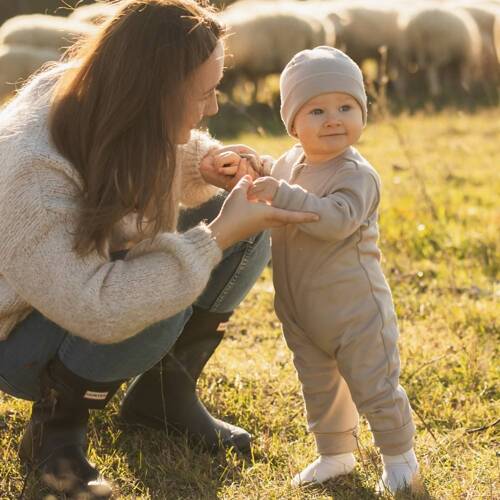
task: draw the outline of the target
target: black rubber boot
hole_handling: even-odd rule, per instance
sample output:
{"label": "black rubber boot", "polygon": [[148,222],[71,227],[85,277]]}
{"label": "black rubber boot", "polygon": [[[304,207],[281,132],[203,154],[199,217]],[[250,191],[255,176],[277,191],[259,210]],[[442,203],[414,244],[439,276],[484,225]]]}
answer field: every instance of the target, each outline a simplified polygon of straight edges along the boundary
{"label": "black rubber boot", "polygon": [[213,451],[221,447],[234,447],[242,451],[250,450],[251,435],[242,428],[229,424],[213,417],[198,398],[196,392],[196,383],[205,365],[221,341],[225,333],[218,326],[227,321],[232,313],[213,313],[193,306],[193,314],[171,351],[154,367],[138,377],[129,388],[122,403],[121,416],[126,423],[142,425],[157,429],[186,434],[192,441],[202,444]]}
{"label": "black rubber boot", "polygon": [[67,369],[59,360],[55,359],[49,363],[43,373],[41,382],[42,398],[33,404],[31,418],[22,438],[19,450],[20,461],[31,471],[35,472],[42,482],[56,492],[72,495],[79,494],[84,495],[86,499],[110,498],[112,491],[110,484],[103,479],[96,468],[86,458],[87,442],[86,438],[89,409],[103,408],[119,388],[123,380],[109,383],[92,382],[82,378]]}

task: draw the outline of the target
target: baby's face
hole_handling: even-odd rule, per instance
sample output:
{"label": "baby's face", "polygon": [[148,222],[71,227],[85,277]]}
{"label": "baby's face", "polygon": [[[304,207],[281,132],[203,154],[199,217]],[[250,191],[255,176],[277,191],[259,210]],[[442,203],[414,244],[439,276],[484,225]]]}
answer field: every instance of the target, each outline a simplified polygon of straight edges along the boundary
{"label": "baby's face", "polygon": [[350,95],[338,92],[332,92],[314,97],[305,103],[300,109],[295,118],[292,130],[301,142],[308,161],[313,162],[321,162],[338,156],[348,147],[356,142],[362,133],[363,125],[363,117],[361,108],[357,101]]}

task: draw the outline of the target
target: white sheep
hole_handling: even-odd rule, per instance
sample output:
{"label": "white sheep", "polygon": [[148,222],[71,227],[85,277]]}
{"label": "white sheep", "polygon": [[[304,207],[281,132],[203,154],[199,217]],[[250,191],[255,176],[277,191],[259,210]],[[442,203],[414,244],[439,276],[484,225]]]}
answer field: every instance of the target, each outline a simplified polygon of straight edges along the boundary
{"label": "white sheep", "polygon": [[61,55],[55,50],[44,48],[38,48],[22,45],[2,45],[0,48],[0,101],[4,100],[18,88],[26,80],[46,63],[52,61],[58,61]]}
{"label": "white sheep", "polygon": [[250,80],[257,84],[258,80],[268,75],[280,73],[294,54],[302,50],[321,45],[333,45],[335,38],[335,32],[332,24],[302,7],[290,2],[254,2],[242,1],[234,4],[219,14],[220,20],[226,25],[229,35],[226,40],[227,64],[228,68],[224,83],[226,90],[234,85],[236,79],[241,76]]}
{"label": "white sheep", "polygon": [[443,6],[436,4],[427,4],[426,6],[405,12],[400,18],[400,27],[404,31],[402,52],[407,68],[418,68],[425,72],[429,92],[431,96],[436,97],[443,93],[443,81],[452,74],[447,83],[452,87],[457,78],[462,87],[469,89],[481,76],[481,37],[478,27],[470,15],[458,6]]}
{"label": "white sheep", "polygon": [[93,24],[99,24],[104,21],[115,15],[121,6],[119,3],[110,3],[96,2],[98,3],[77,7],[69,16],[70,19]]}
{"label": "white sheep", "polygon": [[500,16],[496,16],[494,27],[494,39],[497,57],[497,61],[500,65]]}
{"label": "white sheep", "polygon": [[500,66],[496,51],[495,40],[495,22],[500,16],[500,7],[490,2],[473,2],[469,1],[460,4],[462,8],[468,12],[474,19],[480,31],[482,46],[482,60],[481,58],[482,73],[485,85],[490,85],[497,86],[500,82]]}
{"label": "white sheep", "polygon": [[41,14],[26,15],[17,16],[6,21],[0,28],[0,44],[17,45],[26,45],[41,48],[50,48],[56,50],[62,50],[70,46],[76,41],[85,36],[92,34],[95,28],[87,23],[77,21],[66,18]]}
{"label": "white sheep", "polygon": [[335,26],[336,36],[336,46],[345,52],[361,66],[365,60],[370,59],[377,60],[380,80],[382,68],[381,64],[382,51],[385,50],[388,75],[396,78],[400,63],[400,48],[402,44],[402,33],[398,20],[400,7],[396,6],[393,2],[389,3],[379,2],[374,3],[366,2],[351,2],[347,3],[339,2],[320,2],[316,4],[318,9],[322,9],[325,14]]}

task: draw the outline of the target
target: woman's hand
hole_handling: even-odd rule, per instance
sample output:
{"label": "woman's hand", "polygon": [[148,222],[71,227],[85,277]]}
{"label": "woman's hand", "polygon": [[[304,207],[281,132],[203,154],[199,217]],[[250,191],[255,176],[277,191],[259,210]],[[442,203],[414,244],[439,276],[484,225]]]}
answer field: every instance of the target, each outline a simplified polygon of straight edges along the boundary
{"label": "woman's hand", "polygon": [[206,182],[229,191],[234,187],[243,176],[249,175],[254,179],[260,176],[256,166],[260,164],[260,159],[258,155],[254,150],[243,145],[235,145],[217,149],[212,151],[203,158],[200,164],[200,173]]}
{"label": "woman's hand", "polygon": [[249,189],[253,186],[252,177],[244,176],[237,184],[226,199],[218,216],[209,226],[215,239],[219,246],[223,250],[248,237],[269,228],[278,227],[287,224],[313,222],[319,220],[319,216],[313,213],[284,210],[262,203],[250,201],[248,197]]}
{"label": "woman's hand", "polygon": [[252,167],[248,159],[242,158],[237,154],[232,152],[224,152],[217,155],[210,154],[204,157],[200,164],[200,172],[205,182],[224,189],[230,192],[243,176],[248,175],[253,179],[257,179],[258,173]]}
{"label": "woman's hand", "polygon": [[251,187],[248,192],[248,196],[249,200],[254,201],[263,201],[269,204],[271,204],[274,198],[279,187],[279,182],[277,179],[267,176],[269,177],[261,177],[256,180]]}

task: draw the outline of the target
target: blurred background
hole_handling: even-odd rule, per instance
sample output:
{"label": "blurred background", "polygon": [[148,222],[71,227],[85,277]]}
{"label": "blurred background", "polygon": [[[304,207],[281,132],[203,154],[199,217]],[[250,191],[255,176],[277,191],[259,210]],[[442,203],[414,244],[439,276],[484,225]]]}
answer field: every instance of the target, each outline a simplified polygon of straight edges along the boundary
{"label": "blurred background", "polygon": [[[499,106],[500,97],[500,0],[439,0],[416,2],[405,0],[364,0],[360,1],[330,0],[214,0],[205,4],[213,4],[228,30],[226,72],[221,86],[220,113],[209,121],[209,128],[216,136],[232,136],[244,132],[279,134],[284,132],[279,116],[279,73],[297,51],[321,45],[335,46],[347,52],[363,69],[370,103],[370,119],[375,120],[381,116],[421,110],[431,112],[451,107],[473,112],[480,108]],[[119,7],[119,2],[83,0],[0,0],[0,100],[7,101],[27,77],[47,62],[63,58],[64,50],[80,37],[92,32],[98,24],[106,21]]]}

